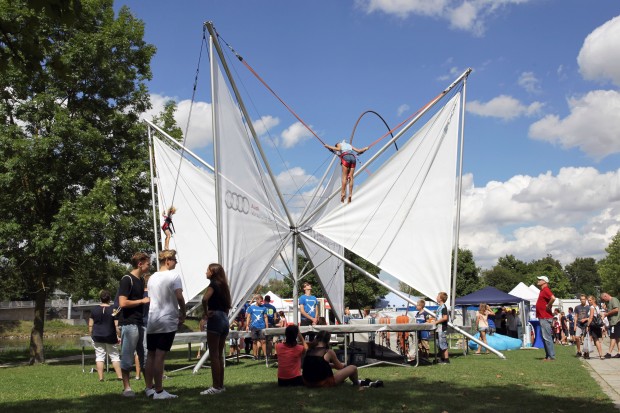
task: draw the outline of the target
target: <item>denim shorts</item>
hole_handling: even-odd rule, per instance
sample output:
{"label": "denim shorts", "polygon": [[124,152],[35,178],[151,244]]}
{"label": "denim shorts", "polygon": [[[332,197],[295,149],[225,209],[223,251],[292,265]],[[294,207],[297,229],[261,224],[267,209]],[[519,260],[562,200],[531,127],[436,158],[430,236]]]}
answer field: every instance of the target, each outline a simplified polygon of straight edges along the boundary
{"label": "denim shorts", "polygon": [[221,336],[227,336],[229,331],[229,327],[228,314],[223,311],[216,310],[212,312],[212,316],[208,318],[207,322],[206,331],[209,333],[215,334]]}
{"label": "denim shorts", "polygon": [[146,360],[146,330],[144,326],[140,326],[133,324],[135,325],[127,325],[121,326],[121,369],[127,371],[132,370],[134,363],[134,353],[137,353],[141,368],[144,368]]}

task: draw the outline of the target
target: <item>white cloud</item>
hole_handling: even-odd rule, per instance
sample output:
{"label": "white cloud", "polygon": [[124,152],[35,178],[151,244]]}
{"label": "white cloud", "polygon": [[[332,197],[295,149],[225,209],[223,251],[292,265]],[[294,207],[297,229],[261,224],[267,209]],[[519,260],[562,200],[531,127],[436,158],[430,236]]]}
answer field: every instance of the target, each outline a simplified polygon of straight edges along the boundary
{"label": "white cloud", "polygon": [[615,84],[620,86],[620,57],[618,40],[620,39],[620,16],[617,16],[596,29],[587,36],[577,58],[581,73],[586,80],[610,80]]}
{"label": "white cloud", "polygon": [[406,113],[410,110],[410,106],[406,104],[403,104],[399,106],[397,110],[397,116],[401,116],[405,113]]}
{"label": "white cloud", "polygon": [[379,12],[405,19],[412,15],[440,18],[449,22],[450,26],[455,29],[467,31],[477,36],[484,35],[486,21],[499,9],[515,4],[525,3],[531,0],[405,0],[357,0],[356,5],[368,14]]}
{"label": "white cloud", "polygon": [[306,140],[312,136],[311,132],[300,122],[296,122],[283,131],[281,135],[282,140],[281,145],[285,148],[290,148]]}
{"label": "white cloud", "polygon": [[571,262],[577,257],[593,257],[600,260],[605,254],[605,248],[620,229],[620,170],[602,174],[593,168],[562,168],[556,177],[548,173],[537,176],[516,176],[505,182],[489,182],[484,188],[475,188],[471,175],[465,176],[462,203],[460,245],[473,251],[477,265],[488,268],[494,265],[499,257],[511,254],[526,262],[551,254],[565,265]]}
{"label": "white cloud", "polygon": [[[210,103],[202,102],[195,102],[191,114],[191,121],[187,133],[186,146],[190,149],[201,148],[211,144],[212,140],[211,113],[211,107]],[[165,103],[176,98],[155,94],[151,94],[150,98],[151,100],[152,108],[141,115],[141,119],[146,119],[151,120],[163,111]],[[185,136],[188,118],[190,114],[191,100],[183,100],[177,103],[177,110],[174,117],[178,125],[182,130]]]}
{"label": "white cloud", "polygon": [[559,144],[565,148],[577,147],[592,157],[599,160],[611,154],[620,152],[620,140],[617,135],[620,128],[620,93],[615,91],[594,90],[582,97],[569,99],[568,104],[571,113],[565,118],[561,119],[556,115],[548,115],[531,125],[529,131],[529,136],[536,139]]}
{"label": "white cloud", "polygon": [[254,120],[253,123],[256,132],[259,137],[265,134],[280,123],[280,119],[269,115],[265,115],[258,120]]}
{"label": "white cloud", "polygon": [[529,93],[539,93],[541,90],[540,81],[533,72],[523,72],[519,77],[518,82],[519,86],[520,86]]}
{"label": "white cloud", "polygon": [[477,101],[468,102],[467,111],[476,115],[487,117],[494,117],[506,120],[511,120],[521,116],[531,116],[539,112],[544,105],[540,102],[534,102],[527,106],[523,104],[518,100],[510,96],[504,95],[500,95],[485,103]]}

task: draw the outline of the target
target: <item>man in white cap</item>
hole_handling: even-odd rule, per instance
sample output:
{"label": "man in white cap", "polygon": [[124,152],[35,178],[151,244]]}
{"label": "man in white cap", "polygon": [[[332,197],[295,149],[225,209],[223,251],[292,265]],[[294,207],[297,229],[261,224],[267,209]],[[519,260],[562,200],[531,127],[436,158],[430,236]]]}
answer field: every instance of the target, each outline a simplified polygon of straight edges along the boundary
{"label": "man in white cap", "polygon": [[555,354],[552,330],[552,324],[553,318],[552,309],[552,305],[556,298],[551,291],[548,285],[549,280],[547,276],[538,276],[537,286],[541,289],[536,305],[536,317],[539,319],[543,342],[546,355],[544,361],[551,361],[555,360]]}

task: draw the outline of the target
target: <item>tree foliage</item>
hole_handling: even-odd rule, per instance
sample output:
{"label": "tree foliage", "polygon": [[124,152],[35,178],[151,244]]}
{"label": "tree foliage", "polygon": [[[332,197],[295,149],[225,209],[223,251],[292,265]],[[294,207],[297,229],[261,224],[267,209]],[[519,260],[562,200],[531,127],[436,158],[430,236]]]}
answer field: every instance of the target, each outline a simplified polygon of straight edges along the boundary
{"label": "tree foliage", "polygon": [[536,285],[537,277],[543,275],[549,277],[549,286],[553,293],[558,298],[573,298],[570,292],[571,288],[569,279],[567,275],[564,271],[560,262],[552,257],[551,255],[548,255],[544,258],[532,261],[528,265],[528,274],[526,278],[526,283]]}
{"label": "tree foliage", "polygon": [[470,250],[458,248],[458,253],[456,277],[456,289],[455,293],[456,297],[467,295],[480,289],[482,283],[479,274],[480,270],[476,265],[472,252]]}
{"label": "tree foliage", "polygon": [[484,283],[489,286],[492,286],[502,291],[507,292],[511,291],[519,282],[526,282],[528,268],[526,263],[516,258],[512,255],[507,255],[498,259],[498,263],[489,270],[483,272]]}
{"label": "tree foliage", "polygon": [[109,285],[111,277],[118,274],[119,266],[109,262],[126,262],[135,250],[150,248],[150,228],[147,142],[137,116],[149,107],[149,98],[144,82],[151,78],[150,61],[155,49],[143,41],[144,26],[123,6],[116,17],[110,0],[54,1],[0,0],[0,25],[2,29],[0,76],[0,156],[3,160],[0,169],[0,210],[3,217],[0,226],[4,239],[0,246],[0,290],[12,285],[16,296],[26,295],[36,299],[35,321],[31,339],[31,362],[44,361],[42,341],[46,296],[58,287],[80,298],[91,290]]}
{"label": "tree foliage", "polygon": [[582,293],[588,295],[595,295],[597,292],[597,287],[600,288],[601,284],[601,278],[598,273],[597,264],[594,258],[576,258],[573,262],[565,266],[565,271],[570,283],[570,295],[577,296]]}
{"label": "tree foliage", "polygon": [[164,131],[174,138],[179,142],[183,142],[183,131],[178,125],[174,117],[174,115],[177,109],[177,103],[173,100],[168,100],[164,105],[163,111],[157,115],[153,117],[153,123],[160,127]]}
{"label": "tree foliage", "polygon": [[598,263],[598,272],[601,278],[603,291],[609,292],[612,296],[618,296],[620,293],[620,230],[612,239],[608,247],[606,248],[607,256]]}

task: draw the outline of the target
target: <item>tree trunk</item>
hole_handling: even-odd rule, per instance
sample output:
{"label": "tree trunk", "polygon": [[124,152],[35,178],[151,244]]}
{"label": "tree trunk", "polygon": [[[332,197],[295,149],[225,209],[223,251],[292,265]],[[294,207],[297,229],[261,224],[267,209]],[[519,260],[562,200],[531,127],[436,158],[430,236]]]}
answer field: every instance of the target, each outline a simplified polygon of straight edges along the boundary
{"label": "tree trunk", "polygon": [[31,332],[30,347],[30,365],[37,363],[45,363],[43,344],[43,336],[45,317],[45,312],[46,290],[42,287],[36,294],[35,298],[34,321],[33,327]]}

